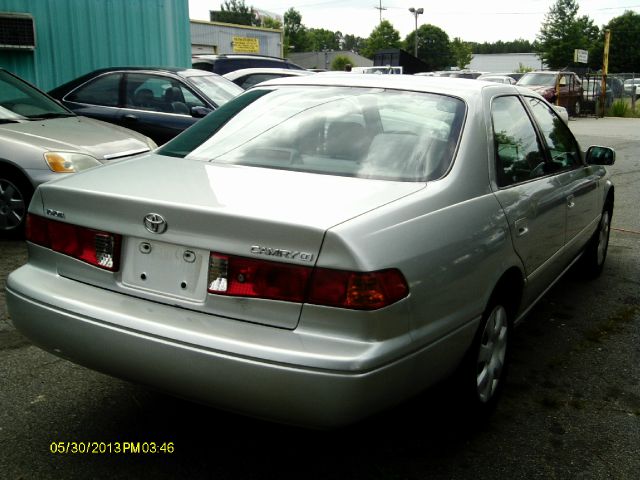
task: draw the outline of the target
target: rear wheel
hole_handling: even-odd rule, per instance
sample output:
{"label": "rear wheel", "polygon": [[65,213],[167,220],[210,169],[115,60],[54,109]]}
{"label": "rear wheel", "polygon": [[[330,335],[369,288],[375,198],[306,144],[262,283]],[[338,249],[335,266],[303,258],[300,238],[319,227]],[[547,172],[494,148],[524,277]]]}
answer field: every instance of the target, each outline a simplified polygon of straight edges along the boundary
{"label": "rear wheel", "polygon": [[579,116],[581,113],[581,101],[578,99],[577,99],[574,104],[573,111],[574,116]]}
{"label": "rear wheel", "polygon": [[496,406],[504,385],[509,357],[509,347],[511,327],[508,304],[499,297],[493,297],[484,314],[473,343],[460,368],[458,384],[462,391],[465,409],[473,421],[483,421],[488,418]]}
{"label": "rear wheel", "polygon": [[13,174],[0,171],[0,237],[7,238],[20,238],[24,236],[24,230],[29,203],[33,192],[31,187],[27,181]]}
{"label": "rear wheel", "polygon": [[600,275],[603,269],[607,254],[611,227],[611,218],[612,210],[609,205],[605,205],[598,227],[586,247],[581,260],[583,269],[588,276],[594,278]]}

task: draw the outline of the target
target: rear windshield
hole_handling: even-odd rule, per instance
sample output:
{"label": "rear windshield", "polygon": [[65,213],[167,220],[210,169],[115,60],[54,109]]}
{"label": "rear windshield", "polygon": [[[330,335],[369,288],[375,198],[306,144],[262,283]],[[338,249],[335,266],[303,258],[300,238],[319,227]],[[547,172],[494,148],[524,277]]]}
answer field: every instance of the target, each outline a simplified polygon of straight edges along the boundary
{"label": "rear windshield", "polygon": [[[267,87],[254,89],[202,120],[190,146],[189,131],[164,147],[157,153],[204,161],[335,175],[402,181],[424,181],[440,178],[448,171],[459,139],[465,113],[465,105],[462,100],[444,95],[379,89],[318,86],[291,86],[271,90]],[[207,124],[211,126],[210,136],[203,138],[203,130]],[[234,108],[235,103],[244,103],[241,108]]]}

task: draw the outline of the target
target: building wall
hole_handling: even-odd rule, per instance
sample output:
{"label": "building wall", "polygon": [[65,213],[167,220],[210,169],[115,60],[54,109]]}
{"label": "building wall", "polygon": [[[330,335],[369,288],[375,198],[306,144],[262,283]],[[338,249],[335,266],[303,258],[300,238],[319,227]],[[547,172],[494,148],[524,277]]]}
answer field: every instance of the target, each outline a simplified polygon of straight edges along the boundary
{"label": "building wall", "polygon": [[373,66],[373,61],[365,57],[349,51],[330,51],[328,52],[306,52],[290,53],[288,58],[294,63],[304,68],[315,69],[325,69],[330,70],[332,63],[336,56],[345,56],[350,58],[354,67],[366,67]]}
{"label": "building wall", "polygon": [[487,72],[513,72],[518,71],[520,64],[525,67],[538,70],[543,68],[543,64],[540,58],[534,53],[513,53],[511,54],[474,54],[471,62],[468,68],[472,70]]}
{"label": "building wall", "polygon": [[[192,51],[193,54],[201,53],[212,54],[249,53],[282,57],[283,45],[282,31],[269,29],[215,22],[210,22],[193,20],[190,22]],[[234,37],[254,39],[253,44],[257,46],[256,50],[247,51],[238,49],[238,45],[234,43]]]}
{"label": "building wall", "polygon": [[36,48],[32,51],[0,50],[0,65],[44,90],[48,90],[94,69],[111,66],[167,66],[190,67],[190,50],[188,0],[0,0],[0,12],[27,13],[33,15],[36,32]]}

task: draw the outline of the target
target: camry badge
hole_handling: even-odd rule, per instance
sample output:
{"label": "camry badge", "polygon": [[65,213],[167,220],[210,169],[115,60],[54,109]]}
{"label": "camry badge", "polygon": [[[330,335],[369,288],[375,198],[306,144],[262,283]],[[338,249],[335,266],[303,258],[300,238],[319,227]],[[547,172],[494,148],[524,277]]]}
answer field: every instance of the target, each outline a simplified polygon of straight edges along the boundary
{"label": "camry badge", "polygon": [[164,233],[167,229],[167,223],[165,219],[161,215],[154,213],[148,213],[144,218],[144,225],[147,230],[152,233],[159,234]]}

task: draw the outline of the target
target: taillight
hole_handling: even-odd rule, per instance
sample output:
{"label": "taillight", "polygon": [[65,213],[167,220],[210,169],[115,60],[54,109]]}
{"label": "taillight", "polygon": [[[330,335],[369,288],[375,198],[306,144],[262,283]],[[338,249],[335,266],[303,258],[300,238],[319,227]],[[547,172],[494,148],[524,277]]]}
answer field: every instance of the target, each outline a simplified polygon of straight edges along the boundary
{"label": "taillight", "polygon": [[400,271],[396,269],[389,269],[373,272],[357,272],[301,266],[214,253],[210,254],[208,293],[279,300],[361,310],[373,310],[385,307],[407,296],[409,291],[407,283]]}
{"label": "taillight", "polygon": [[235,296],[252,297],[300,302],[304,302],[305,290],[312,268],[307,267],[219,254],[211,252],[210,261],[208,291],[212,293]]}
{"label": "taillight", "polygon": [[83,261],[100,268],[111,271],[117,271],[119,267],[121,236],[107,232],[87,228],[57,221],[34,215],[29,214],[27,220],[26,239],[31,242]]}
{"label": "taillight", "polygon": [[373,310],[385,307],[407,296],[408,292],[408,286],[402,274],[397,269],[389,269],[373,272],[355,272],[327,269],[316,269],[313,275],[308,299],[308,303],[360,310]]}

